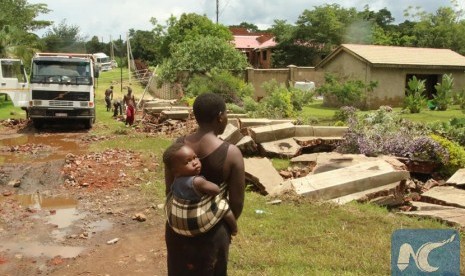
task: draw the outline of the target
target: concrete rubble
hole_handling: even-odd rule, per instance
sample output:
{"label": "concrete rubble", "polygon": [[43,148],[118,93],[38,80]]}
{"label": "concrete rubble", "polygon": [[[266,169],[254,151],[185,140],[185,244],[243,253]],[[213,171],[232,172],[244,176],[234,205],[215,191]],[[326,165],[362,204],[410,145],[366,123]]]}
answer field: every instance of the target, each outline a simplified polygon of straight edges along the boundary
{"label": "concrete rubble", "polygon": [[[463,183],[448,180],[446,183],[447,184],[440,185],[436,185],[440,183],[436,183],[429,181],[424,185],[422,191],[416,199],[410,202],[411,208],[405,211],[399,212],[402,214],[413,216],[427,217],[437,219],[444,222],[461,227],[465,227],[465,190],[458,185],[449,185],[449,182],[454,183]],[[450,178],[452,179],[458,179],[457,177],[462,175],[463,170],[460,170]]]}
{"label": "concrete rubble", "polygon": [[[405,164],[405,160],[389,156],[369,157],[358,154],[341,154],[332,152],[347,131],[347,127],[296,125],[296,120],[274,120],[263,118],[248,118],[243,114],[228,114],[228,125],[220,138],[237,146],[243,153],[247,181],[253,184],[261,194],[277,197],[291,190],[299,195],[318,200],[326,200],[339,204],[344,204],[351,201],[366,202],[399,209],[403,214],[436,218],[456,225],[465,226],[465,190],[460,189],[461,185],[465,185],[465,168],[459,170],[446,181],[438,181],[431,179],[423,183],[410,178],[410,172],[425,173],[424,171],[415,171]],[[179,136],[175,129],[182,129],[186,132],[193,132],[196,127],[191,108],[176,105],[173,101],[155,101],[144,104],[144,132],[164,132]],[[291,158],[291,166],[286,170],[277,171],[267,157]]]}
{"label": "concrete rubble", "polygon": [[244,162],[245,168],[246,179],[254,184],[259,190],[262,194],[271,195],[278,195],[286,189],[291,187],[283,185],[283,179],[280,175],[274,168],[271,161],[266,158],[244,158]]}
{"label": "concrete rubble", "polygon": [[325,200],[332,199],[364,191],[403,180],[410,177],[409,171],[398,170],[384,160],[378,160],[376,161],[366,162],[343,168],[315,174],[311,174],[301,178],[288,180],[295,190],[297,194],[320,200]]}

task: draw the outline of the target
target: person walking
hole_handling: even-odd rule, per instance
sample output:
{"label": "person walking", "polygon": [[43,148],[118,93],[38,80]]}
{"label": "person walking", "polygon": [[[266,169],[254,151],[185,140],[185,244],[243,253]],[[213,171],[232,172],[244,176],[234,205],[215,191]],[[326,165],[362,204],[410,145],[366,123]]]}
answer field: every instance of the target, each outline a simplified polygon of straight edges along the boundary
{"label": "person walking", "polygon": [[105,99],[107,112],[111,110],[111,104],[113,97],[113,86],[110,86],[105,92]]}
{"label": "person walking", "polygon": [[134,122],[135,118],[135,99],[133,95],[132,94],[132,90],[129,86],[128,88],[128,92],[124,97],[123,101],[126,107],[126,116],[125,125],[127,125],[132,126]]}

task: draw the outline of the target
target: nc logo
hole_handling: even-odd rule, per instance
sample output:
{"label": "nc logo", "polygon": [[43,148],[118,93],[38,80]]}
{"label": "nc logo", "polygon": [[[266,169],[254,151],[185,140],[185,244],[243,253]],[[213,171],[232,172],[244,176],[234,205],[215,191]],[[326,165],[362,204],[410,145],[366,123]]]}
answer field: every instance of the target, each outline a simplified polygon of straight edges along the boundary
{"label": "nc logo", "polygon": [[452,229],[439,230],[433,229],[403,229],[394,231],[391,241],[391,269],[392,275],[460,275],[460,237],[457,231]]}
{"label": "nc logo", "polygon": [[435,249],[443,246],[453,241],[455,237],[455,233],[447,240],[440,242],[429,242],[424,244],[420,247],[416,253],[414,251],[412,247],[409,243],[405,243],[401,245],[399,252],[399,258],[398,256],[397,266],[399,270],[403,271],[407,268],[410,263],[410,257],[412,257],[418,269],[419,269],[423,272],[432,272],[437,271],[439,267],[435,267],[430,265],[428,261],[428,257],[431,251]]}

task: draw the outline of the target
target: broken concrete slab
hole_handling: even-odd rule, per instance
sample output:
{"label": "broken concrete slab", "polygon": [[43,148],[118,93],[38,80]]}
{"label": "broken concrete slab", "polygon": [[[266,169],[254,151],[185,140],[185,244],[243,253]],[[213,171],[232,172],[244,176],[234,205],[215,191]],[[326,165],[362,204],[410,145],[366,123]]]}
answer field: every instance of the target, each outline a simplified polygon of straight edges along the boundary
{"label": "broken concrete slab", "polygon": [[260,153],[264,156],[271,157],[277,157],[290,158],[300,154],[301,148],[292,138],[287,138],[289,139],[284,139],[275,141],[267,142],[259,144]]}
{"label": "broken concrete slab", "polygon": [[258,150],[257,144],[255,142],[250,136],[244,136],[240,141],[236,143],[236,145],[241,151],[244,155],[255,154]]}
{"label": "broken concrete slab", "polygon": [[306,152],[332,152],[343,139],[342,137],[294,137],[294,138],[298,144],[304,148]]}
{"label": "broken concrete slab", "polygon": [[237,128],[240,128],[240,123],[238,119],[236,118],[229,118],[228,116],[228,124],[231,124]]}
{"label": "broken concrete slab", "polygon": [[232,144],[235,144],[241,140],[243,136],[238,128],[234,126],[231,124],[227,124],[227,125],[223,133],[217,137]]}
{"label": "broken concrete slab", "polygon": [[275,195],[279,193],[281,189],[283,180],[282,178],[273,166],[271,161],[266,158],[244,158],[244,162],[246,178],[252,182],[262,193],[266,194]]}
{"label": "broken concrete slab", "polygon": [[290,120],[292,119],[286,120],[274,120],[263,118],[239,118],[240,122],[241,128],[245,128],[261,126],[279,124],[286,123],[294,123],[297,121],[295,120]]}
{"label": "broken concrete slab", "polygon": [[416,209],[415,211],[401,212],[398,213],[411,216],[415,216],[426,217],[437,219],[447,222],[454,225],[458,225],[465,228],[465,209],[461,208],[433,204],[422,202],[412,202],[413,207]]}
{"label": "broken concrete slab", "polygon": [[228,113],[228,118],[248,118],[248,114],[232,113]]}
{"label": "broken concrete slab", "polygon": [[295,133],[295,126],[291,123],[287,122],[287,123],[272,125],[262,126],[250,128],[250,135],[255,142],[259,144],[261,143],[279,140],[287,138],[293,137]]}
{"label": "broken concrete slab", "polygon": [[446,184],[457,185],[465,185],[465,168],[464,168],[457,170],[446,182]]}
{"label": "broken concrete slab", "polygon": [[453,206],[463,208],[465,208],[465,190],[452,186],[437,186],[425,192],[421,196],[426,200],[433,201],[439,203],[443,205]]}
{"label": "broken concrete slab", "polygon": [[295,137],[314,137],[315,135],[314,136],[313,126],[307,125],[296,125],[295,128]]}
{"label": "broken concrete slab", "polygon": [[170,100],[157,99],[149,101],[144,102],[144,103],[143,107],[146,108],[156,107],[165,106],[170,106],[176,103],[176,100]]}
{"label": "broken concrete slab", "polygon": [[161,112],[161,116],[165,118],[176,120],[185,120],[189,118],[190,112],[187,110],[165,110]]}
{"label": "broken concrete slab", "polygon": [[307,196],[315,199],[324,200],[332,199],[359,192],[396,182],[406,179],[410,176],[409,172],[396,170],[392,165],[383,160],[367,162],[343,168],[317,174],[312,174],[302,178],[289,180],[294,188],[297,194]]}
{"label": "broken concrete slab", "polygon": [[325,126],[321,126],[301,125],[296,125],[295,128],[295,136],[298,137],[339,137],[339,139],[343,139],[342,138],[346,133],[348,129],[348,127]]}
{"label": "broken concrete slab", "polygon": [[187,110],[189,111],[193,109],[191,107],[181,106],[154,106],[156,107],[152,107],[144,108],[144,112],[151,114],[159,114],[163,112],[164,111],[172,111],[183,110]]}
{"label": "broken concrete slab", "polygon": [[313,136],[320,137],[342,137],[347,133],[348,127],[327,126],[326,126],[313,126],[313,130],[314,134]]}
{"label": "broken concrete slab", "polygon": [[343,154],[335,152],[320,152],[322,153],[303,154],[299,156],[295,157],[291,159],[291,163],[316,163],[316,167],[314,169],[312,173],[314,174],[328,171],[342,168],[352,166],[356,164],[378,160],[383,160],[387,162],[392,165],[399,170],[406,170],[405,165],[394,157],[388,156],[368,157],[362,154]]}
{"label": "broken concrete slab", "polygon": [[394,194],[394,191],[401,185],[400,182],[396,182],[378,187],[355,193],[336,198],[330,200],[333,202],[342,205],[352,201],[366,201],[370,198],[377,198],[375,195],[381,192],[385,192],[387,193]]}

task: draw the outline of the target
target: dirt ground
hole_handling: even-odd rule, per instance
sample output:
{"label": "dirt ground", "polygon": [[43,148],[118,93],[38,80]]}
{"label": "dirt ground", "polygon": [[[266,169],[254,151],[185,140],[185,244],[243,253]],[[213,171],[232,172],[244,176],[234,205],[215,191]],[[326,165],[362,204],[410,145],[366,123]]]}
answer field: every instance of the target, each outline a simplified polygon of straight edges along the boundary
{"label": "dirt ground", "polygon": [[89,153],[84,151],[85,147],[96,140],[85,131],[75,130],[63,132],[57,131],[36,133],[32,127],[14,124],[0,135],[0,275],[166,275],[166,250],[164,242],[164,219],[161,211],[142,191],[140,184],[150,180],[144,178],[144,173],[159,169],[157,163],[143,162],[136,153],[123,150],[109,150],[103,153]]}

